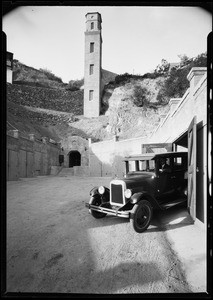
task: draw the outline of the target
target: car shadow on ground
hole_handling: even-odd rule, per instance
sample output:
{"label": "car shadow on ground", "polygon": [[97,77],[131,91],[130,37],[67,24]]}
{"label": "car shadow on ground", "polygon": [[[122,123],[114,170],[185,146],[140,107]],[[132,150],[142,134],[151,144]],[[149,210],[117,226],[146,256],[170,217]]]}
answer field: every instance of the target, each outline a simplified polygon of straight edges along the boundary
{"label": "car shadow on ground", "polygon": [[[151,232],[166,231],[191,225],[193,224],[192,220],[188,212],[186,207],[182,205],[178,205],[166,210],[154,210],[153,212],[153,216],[150,225],[146,231],[147,233]],[[130,220],[126,218],[119,217],[108,215],[107,216],[101,219],[95,219],[92,223],[92,227],[102,227],[130,223]]]}
{"label": "car shadow on ground", "polygon": [[194,223],[193,222],[188,212],[186,207],[182,205],[178,205],[169,209],[160,211],[161,210],[156,210],[154,211],[152,220],[150,226],[147,230],[147,232],[151,232],[164,231],[172,230],[174,229],[192,225]]}

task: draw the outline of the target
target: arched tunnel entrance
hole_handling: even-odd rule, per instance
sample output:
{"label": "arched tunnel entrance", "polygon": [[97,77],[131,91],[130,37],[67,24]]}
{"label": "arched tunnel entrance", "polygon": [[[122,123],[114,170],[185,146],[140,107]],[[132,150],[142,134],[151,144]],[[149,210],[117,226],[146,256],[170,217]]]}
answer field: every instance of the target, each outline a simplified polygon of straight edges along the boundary
{"label": "arched tunnel entrance", "polygon": [[81,153],[80,155],[79,151],[75,150],[71,151],[70,150],[69,157],[69,167],[77,166],[81,166]]}

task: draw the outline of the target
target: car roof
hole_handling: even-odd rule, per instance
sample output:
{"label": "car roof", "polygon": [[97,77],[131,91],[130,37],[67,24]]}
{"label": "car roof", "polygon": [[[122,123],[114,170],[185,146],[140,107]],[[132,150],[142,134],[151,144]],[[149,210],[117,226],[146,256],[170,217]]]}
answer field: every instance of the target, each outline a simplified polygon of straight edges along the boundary
{"label": "car roof", "polygon": [[147,153],[135,155],[132,155],[124,158],[123,161],[127,161],[144,160],[150,160],[154,158],[163,157],[175,157],[180,155],[181,156],[187,156],[188,154],[188,152],[166,152],[164,153]]}

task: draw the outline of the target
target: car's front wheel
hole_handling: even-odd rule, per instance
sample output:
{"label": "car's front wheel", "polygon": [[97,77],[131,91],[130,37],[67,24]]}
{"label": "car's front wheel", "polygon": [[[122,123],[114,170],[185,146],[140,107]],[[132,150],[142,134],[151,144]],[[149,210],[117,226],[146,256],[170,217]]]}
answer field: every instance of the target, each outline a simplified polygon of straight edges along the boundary
{"label": "car's front wheel", "polygon": [[130,221],[132,224],[135,231],[139,233],[143,232],[147,229],[150,224],[152,218],[153,210],[153,209],[149,201],[145,200],[141,200],[139,203],[135,204],[132,210],[132,217],[130,220]]}
{"label": "car's front wheel", "polygon": [[[93,217],[97,219],[105,217],[108,214],[100,212],[99,212],[92,209],[89,209],[89,211]],[[98,197],[91,197],[89,201],[89,204],[96,206],[100,206],[101,204],[101,199]]]}

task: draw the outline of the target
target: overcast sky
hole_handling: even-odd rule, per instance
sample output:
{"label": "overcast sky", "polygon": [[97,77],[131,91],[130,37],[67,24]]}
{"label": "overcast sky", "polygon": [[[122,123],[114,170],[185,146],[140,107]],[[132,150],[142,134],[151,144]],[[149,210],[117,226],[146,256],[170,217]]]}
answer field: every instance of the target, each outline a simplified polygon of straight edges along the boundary
{"label": "overcast sky", "polygon": [[71,80],[83,78],[84,70],[84,45],[85,15],[89,12],[99,12],[102,17],[102,68],[120,74],[127,73],[142,74],[153,70],[164,58],[169,62],[179,62],[178,54],[185,54],[191,58],[207,51],[207,35],[212,29],[212,15],[202,8],[196,7],[128,6],[22,6],[5,15],[2,22],[3,30],[7,36],[7,51],[14,53],[14,58],[27,65],[36,68],[46,68],[50,70],[57,76],[61,77],[64,82]]}

